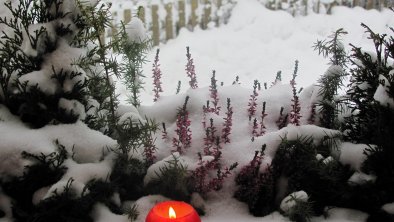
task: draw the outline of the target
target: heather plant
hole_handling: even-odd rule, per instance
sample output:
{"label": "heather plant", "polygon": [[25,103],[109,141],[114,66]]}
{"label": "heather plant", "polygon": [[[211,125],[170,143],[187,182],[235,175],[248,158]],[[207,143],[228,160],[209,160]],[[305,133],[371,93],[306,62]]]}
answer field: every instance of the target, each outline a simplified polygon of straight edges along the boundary
{"label": "heather plant", "polygon": [[178,108],[177,117],[176,123],[177,127],[175,130],[177,137],[174,137],[172,141],[175,151],[179,152],[181,154],[188,148],[191,146],[192,137],[192,133],[190,129],[191,122],[189,118],[189,113],[187,109],[187,104],[190,96],[186,96],[185,101],[182,107]]}
{"label": "heather plant", "polygon": [[206,134],[204,140],[204,154],[207,155],[212,155],[212,148],[214,147],[217,136],[216,137],[216,132],[217,132],[216,128],[213,123],[213,119],[211,117],[210,122],[210,124],[207,128],[206,126],[205,132]]}
{"label": "heather plant", "polygon": [[254,80],[253,91],[250,97],[248,105],[248,111],[247,109],[250,121],[253,115],[254,116],[256,112],[257,106],[257,98],[258,94],[257,90],[258,84],[259,83],[258,80]]}
{"label": "heather plant", "polygon": [[[234,163],[229,167],[225,167],[224,171],[220,165],[221,153],[218,146],[213,156],[214,158],[211,160],[203,160],[201,153],[198,153],[199,157],[199,162],[197,168],[191,172],[191,178],[192,190],[201,194],[204,196],[209,192],[213,190],[217,191],[221,189],[226,178],[231,175],[231,171],[237,167],[238,163]],[[216,177],[210,177],[210,172],[216,169]],[[219,143],[216,144],[219,145]]]}
{"label": "heather plant", "polygon": [[159,60],[159,54],[160,50],[158,49],[157,48],[156,54],[153,65],[153,70],[152,68],[153,76],[152,74],[154,89],[153,88],[154,96],[154,102],[155,102],[159,99],[160,95],[161,91],[162,93],[163,91],[161,84],[162,84],[161,80],[162,74],[160,67]]}
{"label": "heather plant", "polygon": [[221,108],[219,105],[219,100],[217,86],[217,81],[215,77],[215,69],[212,74],[211,80],[211,84],[209,88],[211,101],[213,105],[213,106],[210,110],[210,112],[212,112],[218,115],[221,109]]}
{"label": "heather plant", "polygon": [[192,57],[191,56],[189,47],[186,47],[187,51],[186,56],[187,56],[187,60],[186,71],[187,76],[190,78],[189,84],[192,89],[194,89],[198,88],[198,85],[195,70],[194,62]]}
{"label": "heather plant", "polygon": [[267,166],[265,171],[263,172],[260,171],[262,161],[264,157],[265,145],[263,145],[261,151],[256,151],[254,157],[249,163],[249,164],[243,167],[238,174],[235,179],[235,181],[238,186],[238,188],[234,194],[234,197],[240,201],[248,203],[249,211],[255,216],[264,216],[274,211],[275,209],[275,192],[275,182],[273,178],[272,170],[270,166]]}
{"label": "heather plant", "polygon": [[231,133],[232,128],[232,124],[233,108],[231,105],[231,101],[230,98],[227,98],[227,104],[226,117],[222,118],[225,120],[223,124],[222,135],[221,137],[224,143],[230,143],[231,141],[229,137]]}

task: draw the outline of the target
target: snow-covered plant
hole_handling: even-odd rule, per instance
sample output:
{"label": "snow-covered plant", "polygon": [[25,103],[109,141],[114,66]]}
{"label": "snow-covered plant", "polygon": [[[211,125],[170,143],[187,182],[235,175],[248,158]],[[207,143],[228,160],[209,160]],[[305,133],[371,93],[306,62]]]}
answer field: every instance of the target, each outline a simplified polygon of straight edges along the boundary
{"label": "snow-covered plant", "polygon": [[324,75],[322,75],[318,82],[320,87],[319,92],[320,100],[318,103],[319,107],[320,118],[320,122],[323,127],[332,129],[339,128],[337,116],[340,111],[339,108],[339,103],[341,102],[337,101],[338,91],[343,85],[343,80],[346,75],[345,69],[347,65],[348,57],[344,49],[344,47],[341,41],[341,36],[348,33],[341,29],[339,29],[329,36],[330,40],[326,41],[318,41],[314,46],[317,51],[325,57],[330,56],[330,61],[331,65]]}
{"label": "snow-covered plant", "polygon": [[153,65],[153,70],[152,68],[153,76],[152,74],[154,89],[153,88],[154,96],[154,102],[155,102],[159,99],[161,91],[162,92],[163,92],[161,84],[162,84],[161,79],[162,73],[160,68],[159,59],[159,55],[160,49],[157,49],[155,59]]}
{"label": "snow-covered plant", "polygon": [[300,112],[301,108],[299,99],[298,94],[296,88],[296,83],[295,79],[297,75],[298,69],[298,61],[296,61],[295,64],[295,68],[293,73],[293,77],[291,81],[290,80],[290,84],[292,88],[293,95],[292,102],[291,106],[292,108],[290,112],[289,119],[289,123],[298,126],[300,125],[300,119],[301,117]]}
{"label": "snow-covered plant", "polygon": [[141,78],[145,77],[142,72],[142,66],[146,59],[146,54],[148,49],[150,45],[150,41],[146,34],[146,31],[143,22],[139,18],[135,17],[126,25],[122,24],[121,27],[121,37],[118,50],[123,57],[123,61],[121,64],[121,73],[126,87],[131,93],[129,100],[133,106],[137,107],[140,106],[139,93],[143,87],[143,83]]}
{"label": "snow-covered plant", "polygon": [[280,205],[280,209],[283,211],[284,215],[288,216],[291,221],[300,222],[309,222],[313,214],[312,205],[313,204],[309,201],[309,197],[307,193],[303,191],[296,191],[298,192],[294,192],[282,200],[282,201]]}
{"label": "snow-covered plant", "polygon": [[230,139],[229,137],[231,133],[232,128],[232,124],[233,118],[232,120],[233,112],[233,107],[231,106],[231,102],[230,98],[227,98],[227,104],[226,117],[222,118],[225,120],[223,124],[222,135],[221,137],[224,143],[230,143]]}
{"label": "snow-covered plant", "polygon": [[[0,23],[8,28],[2,34],[0,42],[1,91],[0,100],[15,114],[21,117],[23,121],[30,123],[33,128],[41,127],[49,123],[70,123],[87,118],[87,112],[91,107],[89,96],[93,93],[88,90],[90,70],[79,63],[89,56],[84,37],[88,32],[89,20],[84,14],[83,8],[95,7],[95,3],[89,2],[64,4],[62,0],[46,1],[31,0],[18,2],[6,1],[1,7],[7,8],[10,15],[8,17],[1,15]],[[104,5],[98,17],[105,14],[106,10]],[[101,20],[101,26],[105,26],[105,20]]]}
{"label": "snow-covered plant", "polygon": [[254,80],[253,89],[253,91],[250,97],[248,104],[248,110],[249,120],[251,120],[252,116],[254,116],[256,112],[257,106],[257,98],[258,94],[257,90],[258,84],[259,83],[258,80]]}
{"label": "snow-covered plant", "polygon": [[186,96],[185,101],[182,107],[178,108],[177,117],[176,123],[177,127],[175,130],[177,137],[174,137],[172,142],[175,149],[175,151],[179,152],[181,154],[187,149],[191,146],[192,137],[192,133],[190,129],[191,122],[189,118],[189,113],[187,109],[187,104],[190,96]]}
{"label": "snow-covered plant", "polygon": [[213,107],[209,110],[212,112],[218,115],[221,109],[221,108],[218,103],[219,103],[219,100],[217,86],[217,81],[215,77],[215,71],[214,69],[212,75],[211,80],[211,84],[209,88],[211,101],[213,105]]}
{"label": "snow-covered plant", "polygon": [[22,220],[28,220],[35,212],[35,207],[32,202],[35,192],[43,187],[49,186],[58,181],[63,176],[67,169],[63,164],[65,160],[69,157],[67,152],[64,147],[56,141],[58,151],[51,153],[47,155],[43,154],[38,155],[25,152],[22,153],[22,157],[33,162],[34,164],[27,166],[23,176],[19,177],[5,178],[1,178],[0,185],[3,192],[13,199],[13,210],[14,208],[13,217]]}
{"label": "snow-covered plant", "polygon": [[352,53],[350,57],[351,66],[350,71],[351,76],[350,83],[350,87],[347,93],[349,100],[349,105],[353,111],[351,115],[346,119],[345,132],[345,139],[357,143],[367,144],[366,154],[367,158],[362,167],[363,172],[377,176],[375,183],[368,189],[369,199],[379,200],[373,203],[376,207],[388,202],[393,202],[394,191],[392,188],[394,185],[394,176],[393,172],[394,164],[394,151],[392,147],[392,139],[394,135],[394,82],[392,61],[394,57],[394,45],[393,28],[390,36],[373,32],[368,26],[362,24],[376,48],[374,52],[366,51],[361,48],[352,45]]}
{"label": "snow-covered plant", "polygon": [[190,78],[189,84],[192,89],[194,89],[198,88],[196,75],[195,70],[194,62],[192,57],[191,56],[189,47],[186,47],[187,51],[186,56],[187,56],[187,60],[186,71],[187,76]]}

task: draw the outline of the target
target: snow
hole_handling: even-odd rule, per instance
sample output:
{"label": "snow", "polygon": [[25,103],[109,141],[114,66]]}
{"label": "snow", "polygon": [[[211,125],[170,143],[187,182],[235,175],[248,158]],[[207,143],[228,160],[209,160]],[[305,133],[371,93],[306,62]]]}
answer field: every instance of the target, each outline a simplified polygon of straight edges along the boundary
{"label": "snow", "polygon": [[[260,171],[264,172],[275,156],[283,137],[292,140],[308,135],[317,145],[325,136],[336,136],[339,132],[307,124],[312,104],[318,100],[318,87],[314,85],[320,74],[324,74],[328,68],[327,61],[319,56],[310,48],[317,39],[324,39],[333,31],[342,27],[350,33],[344,38],[345,49],[349,51],[348,42],[364,47],[369,41],[363,29],[355,25],[361,22],[368,24],[377,32],[388,32],[388,27],[394,25],[394,18],[387,9],[380,13],[374,10],[366,11],[360,8],[351,9],[335,7],[331,16],[312,14],[306,17],[292,17],[285,12],[268,10],[255,0],[239,0],[227,25],[203,31],[198,29],[192,33],[183,28],[178,38],[161,45],[161,64],[165,92],[155,104],[151,103],[153,96],[151,85],[147,84],[145,93],[141,97],[144,104],[140,107],[121,105],[117,111],[120,123],[131,121],[143,121],[143,117],[154,119],[157,124],[166,123],[168,138],[163,140],[160,129],[156,135],[157,161],[150,166],[144,180],[145,185],[155,179],[162,168],[175,158],[189,170],[196,169],[198,161],[198,152],[203,152],[205,132],[202,122],[211,118],[219,136],[222,132],[225,115],[227,98],[230,98],[233,109],[233,125],[229,144],[222,144],[222,155],[221,164],[225,167],[237,162],[240,166],[234,170],[220,191],[208,193],[204,200],[197,194],[192,194],[192,203],[205,209],[206,215],[201,217],[204,222],[230,221],[239,222],[290,221],[277,212],[262,218],[253,217],[249,212],[247,205],[232,198],[236,187],[234,177],[253,157],[255,152],[267,145]],[[66,148],[70,158],[63,163],[68,169],[65,175],[56,183],[36,191],[31,202],[35,204],[52,195],[54,191],[61,192],[73,178],[72,188],[80,195],[89,179],[107,180],[112,168],[114,157],[109,151],[117,147],[116,141],[90,128],[80,121],[73,124],[49,125],[39,129],[31,129],[8,111],[4,106],[0,105],[0,177],[4,180],[12,176],[21,176],[31,161],[21,158],[21,151],[37,154],[49,154],[57,151],[56,140]],[[59,42],[56,50],[45,57],[41,69],[19,77],[22,82],[27,81],[29,86],[37,86],[51,96],[60,90],[67,92],[76,84],[83,82],[88,74],[77,67],[69,64],[84,54],[84,50],[73,48],[64,39]],[[337,158],[342,164],[349,165],[355,172],[348,182],[358,184],[374,180],[374,175],[367,175],[361,172],[361,166],[366,157],[364,153],[368,146],[363,144],[342,143],[327,159],[318,154],[316,158],[327,164]],[[247,105],[252,93],[251,84],[256,79],[270,86],[278,70],[283,70],[283,80],[270,88],[258,90],[256,115],[252,117],[259,120],[263,102],[266,102],[265,135],[252,136],[252,125],[248,118]],[[175,136],[177,110],[184,104],[186,96],[190,97],[187,108],[191,122],[192,140],[191,147],[181,155],[173,151],[171,140]],[[285,116],[291,111],[292,89],[289,83],[296,59],[300,60],[299,76],[297,80],[297,87],[306,87],[299,95],[301,103],[301,126],[290,125],[280,129],[276,122],[280,117],[280,109]],[[335,208],[328,210],[328,218],[314,217],[311,221],[348,222],[365,221],[368,215],[364,213],[347,209]],[[224,86],[217,86],[221,113],[202,115],[202,108],[210,98],[208,86],[213,68],[219,81],[224,81]],[[159,195],[149,195],[132,202],[123,203],[125,209],[136,204],[140,215],[136,221],[143,222],[150,209],[157,203],[168,199]],[[201,88],[189,89],[185,69],[184,50],[189,45],[196,65],[197,77]],[[114,214],[104,205],[98,202],[91,213],[95,221],[128,221],[127,216]],[[146,38],[142,21],[134,17],[126,27],[131,41],[140,42]],[[78,114],[82,121],[86,116],[83,105],[77,101],[62,98],[58,105],[67,112]],[[51,78],[53,73],[52,68],[57,72],[61,70],[80,72],[79,76],[66,79],[65,84],[61,86]],[[381,85],[376,94],[375,100],[393,105],[392,98],[383,97],[386,85]],[[0,192],[0,207],[9,217],[10,213],[10,199]],[[289,196],[284,199],[278,198],[283,211],[287,211],[294,205]],[[26,54],[33,56],[40,52],[25,43],[22,47]],[[302,191],[291,194],[300,200],[307,201],[308,195]],[[173,96],[177,80],[183,81],[181,93]],[[94,107],[87,114],[95,113],[99,104],[92,98],[88,103]],[[72,2],[62,6],[64,11],[76,9]],[[242,84],[231,85],[236,75],[240,75]],[[146,77],[151,71],[151,62],[144,66]],[[280,185],[279,197],[286,195],[284,185]],[[393,212],[392,203],[382,207],[388,212]],[[339,73],[338,67],[331,67],[327,73]],[[127,94],[123,86],[119,85],[119,93],[123,96]],[[213,156],[202,156],[204,162],[212,160]],[[156,50],[152,49],[147,58],[153,58]],[[114,202],[120,204],[119,197],[114,194]],[[46,29],[51,32],[51,25],[45,25]],[[285,184],[287,179],[283,177],[281,181]],[[66,17],[62,22],[70,22]],[[39,23],[34,29],[43,26]]]}
{"label": "snow", "polygon": [[93,208],[92,217],[95,222],[107,222],[111,221],[122,222],[126,222],[130,221],[126,215],[118,215],[111,212],[104,204],[100,203],[97,203]]}
{"label": "snow", "polygon": [[127,24],[126,24],[125,28],[128,38],[129,41],[132,42],[138,43],[142,43],[148,40],[148,36],[143,22],[138,18],[137,17],[133,17],[131,21]]}
{"label": "snow", "polygon": [[378,101],[381,105],[386,106],[390,106],[388,107],[394,108],[394,99],[389,96],[388,93],[390,86],[389,81],[382,75],[380,75],[379,78],[380,83],[373,97],[374,99],[374,100]]}
{"label": "snow", "polygon": [[293,193],[292,193],[283,199],[280,205],[280,209],[285,213],[289,213],[290,212],[292,208],[296,206],[297,202],[307,202],[309,198],[308,194],[304,191],[298,191]]}
{"label": "snow", "polygon": [[[237,2],[227,25],[223,25],[219,28],[212,28],[208,30],[197,29],[192,32],[182,28],[177,38],[160,45],[160,62],[163,75],[163,95],[170,95],[174,94],[178,80],[182,81],[181,92],[185,92],[189,89],[188,80],[184,70],[186,63],[186,46],[189,46],[195,63],[198,82],[200,86],[209,86],[212,70],[216,70],[217,79],[226,85],[230,85],[238,74],[243,86],[251,87],[255,79],[269,84],[274,80],[276,72],[282,70],[283,82],[288,82],[291,78],[296,58],[300,61],[297,83],[299,87],[306,87],[316,83],[320,75],[324,74],[328,67],[328,61],[311,48],[317,40],[324,40],[336,30],[342,28],[350,34],[343,36],[343,42],[346,52],[350,51],[349,43],[372,50],[374,49],[364,30],[359,24],[363,23],[368,24],[376,33],[390,33],[389,27],[394,24],[394,18],[391,11],[387,10],[380,12],[373,10],[365,10],[358,7],[351,9],[344,7],[333,7],[332,15],[318,14],[311,14],[307,16],[293,17],[286,12],[268,10],[256,0],[243,0]],[[152,79],[146,78],[145,91],[140,97],[144,104],[153,104],[153,92]],[[143,68],[145,76],[151,77],[152,62],[147,62]],[[126,89],[118,84],[118,91],[122,99],[126,99]],[[147,59],[153,61],[157,50],[153,49],[147,54]]]}
{"label": "snow", "polygon": [[388,213],[393,214],[394,214],[394,203],[389,203],[384,205],[383,204],[382,209]]}
{"label": "snow", "polygon": [[362,144],[354,144],[346,142],[344,142],[339,149],[340,151],[340,155],[339,159],[342,164],[346,165],[350,165],[351,168],[357,171],[360,171],[361,169],[362,164],[365,160],[366,159],[366,155],[364,155],[364,152],[366,152],[366,149],[369,148],[368,145]]}

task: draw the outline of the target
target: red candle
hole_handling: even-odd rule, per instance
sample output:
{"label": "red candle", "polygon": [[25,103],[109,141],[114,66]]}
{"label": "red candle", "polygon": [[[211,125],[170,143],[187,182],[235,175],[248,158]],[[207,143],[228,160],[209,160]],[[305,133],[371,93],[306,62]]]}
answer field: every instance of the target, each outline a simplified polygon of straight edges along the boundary
{"label": "red candle", "polygon": [[184,202],[176,201],[166,201],[158,204],[153,207],[148,214],[146,218],[145,222],[201,222],[199,216],[192,206]]}

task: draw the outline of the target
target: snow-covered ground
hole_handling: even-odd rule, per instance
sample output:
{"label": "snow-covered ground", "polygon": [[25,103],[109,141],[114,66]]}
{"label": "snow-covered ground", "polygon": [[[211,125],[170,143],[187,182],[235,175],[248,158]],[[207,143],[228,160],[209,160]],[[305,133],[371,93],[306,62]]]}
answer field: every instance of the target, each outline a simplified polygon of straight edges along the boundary
{"label": "snow-covered ground", "polygon": [[[186,57],[186,46],[189,46],[195,63],[198,81],[200,86],[209,86],[212,70],[216,70],[217,79],[225,85],[230,85],[238,74],[243,86],[252,87],[253,82],[256,78],[262,83],[271,83],[274,79],[277,72],[282,70],[282,76],[285,82],[289,81],[293,72],[295,59],[300,61],[297,83],[301,86],[305,87],[316,83],[316,79],[326,71],[328,61],[313,50],[314,43],[318,40],[324,40],[337,29],[342,28],[349,33],[343,39],[346,49],[350,50],[349,43],[372,50],[372,45],[360,23],[364,23],[370,26],[373,31],[380,33],[389,33],[389,27],[394,24],[394,17],[392,12],[386,9],[381,12],[374,10],[368,11],[358,7],[352,9],[345,7],[334,7],[332,15],[318,14],[311,14],[307,16],[292,17],[289,13],[282,11],[270,11],[256,0],[243,0],[238,2],[233,10],[229,23],[218,28],[212,28],[208,30],[197,30],[193,32],[183,28],[177,38],[159,46],[160,50],[160,61],[163,74],[163,95],[171,95],[175,93],[178,80],[182,81],[182,91],[189,89],[187,77],[185,73]],[[145,92],[140,96],[144,104],[151,104],[153,100],[152,72],[152,62],[147,62],[144,67],[144,73],[147,77],[145,81]],[[153,48],[147,56],[148,60],[153,61],[156,52]],[[123,95],[127,93],[125,89],[119,86],[119,93]]]}
{"label": "snow-covered ground", "polygon": [[[233,110],[233,127],[230,137],[231,143],[222,144],[222,153],[221,164],[226,167],[238,161],[239,166],[224,184],[222,190],[208,193],[205,202],[206,215],[201,218],[205,222],[286,222],[290,220],[277,212],[262,218],[254,217],[249,213],[247,205],[232,198],[237,187],[233,178],[253,157],[256,150],[260,149],[263,144],[267,145],[262,166],[270,164],[275,155],[282,138],[295,139],[303,135],[311,136],[316,143],[325,136],[335,132],[312,125],[307,125],[312,103],[316,102],[318,87],[312,86],[328,67],[327,60],[317,55],[311,46],[319,39],[324,39],[334,31],[342,27],[350,33],[344,38],[345,44],[349,43],[369,49],[373,47],[362,29],[358,24],[362,22],[368,24],[375,32],[386,33],[394,24],[394,15],[387,10],[380,12],[374,10],[366,11],[360,8],[351,9],[339,7],[333,9],[333,15],[312,15],[294,18],[285,12],[268,10],[256,0],[241,0],[235,7],[229,24],[205,31],[197,30],[192,33],[183,29],[178,38],[160,46],[161,51],[160,60],[163,76],[164,95],[152,106],[153,97],[151,73],[152,63],[147,63],[144,67],[146,78],[145,90],[140,97],[144,104],[138,110],[140,115],[153,119],[158,123],[166,123],[168,138],[162,138],[160,130],[156,135],[156,161],[148,170],[145,181],[152,179],[158,171],[173,155],[172,138],[176,138],[176,112],[184,103],[186,96],[191,97],[187,106],[191,123],[192,140],[191,145],[179,159],[191,170],[196,169],[198,162],[198,152],[203,152],[205,132],[202,122],[211,118],[219,136],[222,131],[226,109],[226,99],[230,97]],[[70,178],[76,179],[73,186],[81,191],[88,181],[93,178],[105,180],[113,166],[113,157],[108,148],[116,146],[116,141],[87,127],[82,121],[72,124],[49,125],[39,129],[32,129],[10,114],[5,106],[0,105],[0,176],[14,176],[23,174],[24,165],[29,163],[18,155],[22,151],[28,151],[34,154],[54,152],[57,148],[53,141],[57,140],[64,145],[66,150],[76,155],[64,162],[68,169],[67,173],[56,183],[35,192],[34,199],[35,203],[50,196],[55,189],[61,190]],[[265,134],[252,138],[252,125],[248,118],[248,102],[252,93],[252,83],[254,79],[271,84],[278,70],[282,70],[283,82],[266,90],[262,89],[257,97],[257,112],[253,117],[258,118],[262,110],[262,103],[266,102]],[[282,106],[285,113],[289,113],[291,108],[292,89],[288,83],[292,76],[295,59],[300,61],[296,87],[306,87],[300,94],[301,112],[301,126],[290,125],[279,130],[276,122]],[[362,153],[365,147],[361,145],[357,146],[349,143],[343,143],[331,155],[344,164],[348,164],[357,171],[365,157]],[[347,222],[365,221],[368,215],[362,212],[335,208],[328,211],[327,218],[320,217],[312,218],[312,221]],[[218,87],[219,106],[222,110],[218,113],[202,113],[202,108],[210,98],[209,86],[211,81],[212,70],[216,70],[216,79],[225,85]],[[128,221],[127,216],[113,214],[103,204],[96,204],[91,214],[95,221],[118,222]],[[196,69],[199,88],[190,90],[185,72],[186,56],[186,46],[190,46]],[[144,196],[136,201],[139,213],[138,222],[142,222],[154,204],[165,199],[163,196]],[[1,221],[11,221],[11,200],[0,196],[7,219]],[[174,96],[177,80],[183,81],[181,93]],[[127,92],[119,82],[118,91],[124,99]],[[231,85],[238,74],[241,84]],[[148,56],[152,61],[156,50],[152,49]],[[139,158],[142,153],[133,153],[134,157]],[[213,159],[209,155],[203,159]]]}

